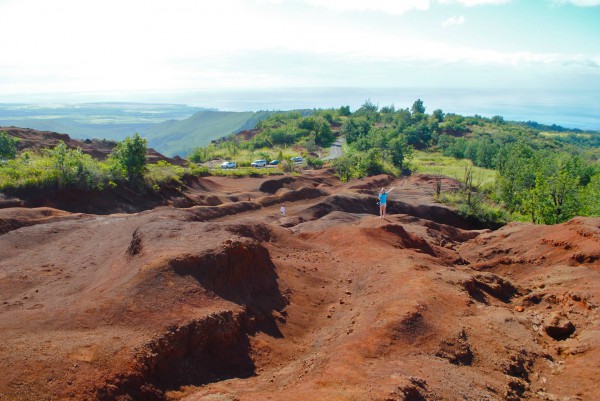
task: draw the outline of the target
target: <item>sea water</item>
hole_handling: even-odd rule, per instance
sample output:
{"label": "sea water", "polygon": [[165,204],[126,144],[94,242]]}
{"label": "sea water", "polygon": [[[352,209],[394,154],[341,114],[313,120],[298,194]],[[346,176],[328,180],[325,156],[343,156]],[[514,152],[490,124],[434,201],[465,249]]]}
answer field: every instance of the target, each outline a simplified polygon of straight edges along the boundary
{"label": "sea water", "polygon": [[543,124],[590,130],[600,130],[600,91],[572,91],[549,89],[528,90],[524,89],[408,88],[294,88],[288,89],[243,90],[214,90],[171,93],[168,98],[190,105],[228,111],[288,110],[296,109],[335,108],[348,105],[354,111],[367,101],[380,107],[393,105],[397,108],[410,108],[416,99],[422,99],[428,113],[440,108],[444,113],[454,113],[467,116],[479,115],[484,117],[501,116],[506,120],[515,121],[533,121]]}
{"label": "sea water", "polygon": [[467,116],[479,115],[485,117],[501,116],[507,121],[532,121],[548,125],[556,124],[568,128],[575,128],[587,130],[600,130],[600,90],[585,90],[502,88],[416,88],[306,88],[199,90],[151,92],[123,92],[79,93],[33,96],[28,99],[8,99],[14,101],[33,103],[64,102],[75,103],[98,102],[131,102],[183,104],[190,106],[227,111],[289,110],[298,109],[337,108],[348,105],[353,112],[367,101],[380,107],[393,105],[398,109],[411,107],[415,100],[420,99],[424,102],[427,114],[439,109],[446,113],[454,113]]}

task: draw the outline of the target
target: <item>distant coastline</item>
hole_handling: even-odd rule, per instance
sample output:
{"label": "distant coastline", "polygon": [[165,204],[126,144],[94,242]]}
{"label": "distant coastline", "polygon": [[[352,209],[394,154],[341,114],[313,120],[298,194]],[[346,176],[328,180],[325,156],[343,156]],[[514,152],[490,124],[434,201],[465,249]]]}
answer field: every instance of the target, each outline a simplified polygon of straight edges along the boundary
{"label": "distant coastline", "polygon": [[234,91],[230,90],[214,90],[198,92],[171,93],[169,97],[179,102],[198,107],[213,107],[220,110],[237,111],[284,110],[338,107],[348,104],[354,111],[368,100],[380,106],[393,105],[397,108],[409,108],[416,99],[422,99],[429,113],[436,109],[441,109],[446,113],[454,113],[464,115],[480,115],[486,117],[497,115],[503,116],[505,120],[518,121],[533,121],[548,125],[556,124],[568,128],[576,128],[586,130],[600,130],[600,91],[577,91],[513,89],[418,88],[294,88],[290,89],[275,89]]}
{"label": "distant coastline", "polygon": [[337,108],[343,105],[348,105],[355,110],[368,100],[380,106],[393,105],[397,108],[408,108],[417,99],[423,100],[428,112],[438,109],[448,113],[489,117],[499,115],[510,121],[533,121],[547,125],[555,124],[568,128],[575,128],[585,130],[600,130],[600,91],[575,91],[552,89],[513,89],[491,88],[482,89],[462,88],[283,88],[279,89],[245,89],[241,90],[227,89],[213,89],[189,91],[175,91],[132,93],[76,93],[49,95],[31,95],[18,98],[0,98],[0,103],[45,103],[134,102],[187,105],[191,107],[227,111],[248,111],[326,108]]}

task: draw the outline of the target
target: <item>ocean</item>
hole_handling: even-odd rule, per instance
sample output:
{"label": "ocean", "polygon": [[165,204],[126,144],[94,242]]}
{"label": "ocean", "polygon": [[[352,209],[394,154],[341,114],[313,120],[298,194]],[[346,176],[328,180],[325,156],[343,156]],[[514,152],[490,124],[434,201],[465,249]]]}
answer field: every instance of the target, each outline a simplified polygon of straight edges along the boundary
{"label": "ocean", "polygon": [[183,104],[189,106],[228,111],[246,111],[333,108],[349,105],[353,112],[368,100],[381,107],[393,105],[397,108],[410,108],[416,99],[422,99],[428,114],[439,108],[444,112],[471,116],[476,114],[485,117],[501,116],[507,121],[533,121],[543,124],[590,130],[600,130],[600,91],[596,90],[523,89],[493,88],[479,89],[463,88],[308,88],[200,90],[172,91],[117,92],[48,94],[13,97],[0,96],[0,102],[47,104],[51,103],[128,102]]}
{"label": "ocean", "polygon": [[422,99],[428,113],[440,108],[444,113],[453,113],[470,116],[478,114],[484,117],[501,116],[506,120],[515,121],[532,121],[549,125],[555,124],[568,128],[576,128],[586,130],[600,130],[600,91],[570,91],[550,89],[539,90],[509,89],[416,88],[294,88],[290,89],[240,90],[213,90],[165,93],[152,95],[153,101],[179,102],[192,106],[211,108],[228,111],[289,110],[294,109],[333,108],[349,105],[353,112],[368,100],[381,107],[393,105],[397,108],[410,108],[415,100]]}

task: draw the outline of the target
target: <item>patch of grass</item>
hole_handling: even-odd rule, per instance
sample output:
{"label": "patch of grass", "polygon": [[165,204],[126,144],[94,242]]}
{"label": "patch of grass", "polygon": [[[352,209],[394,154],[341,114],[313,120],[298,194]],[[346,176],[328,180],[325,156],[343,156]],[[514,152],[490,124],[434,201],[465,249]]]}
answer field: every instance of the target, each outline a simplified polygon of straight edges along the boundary
{"label": "patch of grass", "polygon": [[496,176],[495,170],[478,167],[473,165],[471,161],[467,159],[459,159],[443,155],[440,153],[436,153],[421,151],[414,151],[409,164],[410,169],[416,173],[442,175],[462,180],[464,176],[466,167],[472,166],[474,184],[487,186],[494,184]]}
{"label": "patch of grass", "polygon": [[468,202],[464,192],[444,192],[437,199],[442,203],[451,205],[457,208],[457,213],[461,216],[482,228],[491,228],[496,229],[507,223],[510,219],[509,213],[501,207],[485,197],[483,193],[472,192]]}
{"label": "patch of grass", "polygon": [[243,168],[231,169],[214,169],[210,171],[210,175],[214,176],[231,177],[237,178],[246,177],[261,177],[265,175],[283,175],[284,173],[278,168],[251,168],[241,167]]}
{"label": "patch of grass", "polygon": [[276,147],[251,150],[233,146],[221,148],[217,148],[210,146],[200,151],[201,156],[197,161],[193,154],[188,158],[197,163],[218,159],[236,162],[239,167],[249,167],[254,160],[263,159],[269,161],[276,159],[281,161],[290,159],[296,156],[305,156],[305,152],[299,148],[274,146]]}
{"label": "patch of grass", "polygon": [[76,151],[72,151],[66,154],[63,160],[58,158],[50,152],[35,153],[26,151],[22,153],[15,159],[0,164],[0,191],[11,191],[29,189],[58,188],[65,187],[84,189],[102,189],[110,179],[110,168],[105,164],[97,161],[88,156]]}
{"label": "patch of grass", "polygon": [[19,157],[3,164],[0,169],[0,191],[33,188],[40,188],[54,186],[57,182],[57,174],[54,168],[53,161],[48,157],[38,157],[27,154],[23,157]]}
{"label": "patch of grass", "polygon": [[592,134],[588,133],[584,133],[564,132],[548,132],[542,131],[539,135],[548,138],[565,138],[569,136],[573,136],[583,138],[591,138]]}

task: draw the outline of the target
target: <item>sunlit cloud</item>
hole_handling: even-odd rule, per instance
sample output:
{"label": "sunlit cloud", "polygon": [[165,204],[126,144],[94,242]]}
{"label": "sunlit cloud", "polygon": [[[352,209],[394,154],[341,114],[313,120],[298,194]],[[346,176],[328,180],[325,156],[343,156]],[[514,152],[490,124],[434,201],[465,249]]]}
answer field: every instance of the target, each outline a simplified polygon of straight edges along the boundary
{"label": "sunlit cloud", "polygon": [[466,20],[464,16],[452,16],[446,20],[442,23],[442,27],[454,26],[458,25],[462,25],[465,21]]}
{"label": "sunlit cloud", "polygon": [[458,4],[470,7],[472,6],[487,5],[500,5],[509,3],[513,0],[437,0],[442,4]]}
{"label": "sunlit cloud", "polygon": [[430,0],[405,0],[401,1],[395,0],[373,0],[369,1],[359,0],[300,0],[306,3],[315,6],[328,8],[339,11],[378,11],[393,15],[401,15],[412,10],[427,10],[430,5]]}
{"label": "sunlit cloud", "polygon": [[[448,29],[462,24],[460,29],[449,29],[440,35],[440,20],[439,11],[453,9],[452,14],[464,13],[451,5],[466,6],[502,4],[507,0],[374,0],[370,1],[342,0],[172,0],[168,2],[157,0],[108,0],[83,2],[79,0],[0,0],[0,15],[4,16],[0,28],[0,63],[0,93],[103,90],[139,91],[214,87],[241,88],[246,87],[386,85],[390,82],[401,83],[400,70],[410,69],[425,76],[424,68],[431,68],[427,79],[445,82],[434,74],[444,75],[448,65],[460,65],[490,71],[511,67],[531,71],[537,68],[550,68],[562,71],[583,70],[595,77],[599,72],[600,56],[594,49],[591,54],[579,49],[546,47],[544,52],[534,47],[494,47],[486,42],[460,40],[461,35],[477,36],[473,29],[479,9],[470,9],[468,25],[464,15],[454,15],[441,24]],[[420,13],[418,27],[407,13],[418,10],[429,11]],[[436,2],[447,4],[434,10]],[[388,14],[384,19],[374,13]],[[404,79],[413,79],[405,73]]]}

